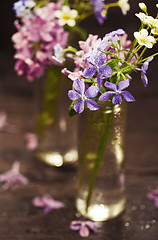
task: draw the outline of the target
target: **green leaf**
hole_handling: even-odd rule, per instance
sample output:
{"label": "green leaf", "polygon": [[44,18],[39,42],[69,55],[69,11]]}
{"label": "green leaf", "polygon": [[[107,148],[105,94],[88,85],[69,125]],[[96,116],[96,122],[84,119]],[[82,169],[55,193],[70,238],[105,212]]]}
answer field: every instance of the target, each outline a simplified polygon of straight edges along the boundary
{"label": "green leaf", "polygon": [[125,67],[119,70],[123,73],[128,73],[136,67],[134,65],[130,65],[130,66]]}

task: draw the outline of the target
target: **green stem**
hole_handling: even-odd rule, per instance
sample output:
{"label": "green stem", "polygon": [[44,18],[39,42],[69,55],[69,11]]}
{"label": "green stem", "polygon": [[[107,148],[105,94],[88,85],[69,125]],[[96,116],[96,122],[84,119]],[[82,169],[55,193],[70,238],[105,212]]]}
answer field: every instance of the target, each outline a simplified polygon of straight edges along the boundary
{"label": "green stem", "polygon": [[105,126],[104,130],[101,141],[97,154],[96,159],[94,166],[92,175],[90,181],[89,190],[88,188],[88,193],[86,201],[86,213],[88,210],[89,204],[91,199],[92,193],[96,180],[98,173],[99,170],[101,165],[104,154],[108,141],[108,139],[110,135],[112,123],[113,117],[113,109],[111,109],[111,112],[107,114],[106,125],[105,123],[106,127]]}

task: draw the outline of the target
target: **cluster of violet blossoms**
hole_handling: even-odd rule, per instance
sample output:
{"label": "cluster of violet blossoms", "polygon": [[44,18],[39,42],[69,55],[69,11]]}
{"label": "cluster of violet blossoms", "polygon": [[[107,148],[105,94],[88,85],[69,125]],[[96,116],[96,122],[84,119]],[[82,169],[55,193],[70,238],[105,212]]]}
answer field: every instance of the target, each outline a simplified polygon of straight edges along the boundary
{"label": "cluster of violet blossoms", "polygon": [[134,33],[134,38],[133,42],[127,39],[127,35],[123,29],[119,29],[106,34],[102,39],[95,35],[90,34],[86,41],[79,41],[80,50],[75,53],[76,54],[69,55],[73,60],[76,68],[72,72],[65,68],[62,70],[63,74],[67,75],[73,82],[72,90],[69,90],[68,94],[69,98],[73,101],[70,108],[70,112],[73,109],[77,113],[82,113],[86,107],[93,111],[99,109],[98,101],[104,101],[111,100],[113,104],[121,104],[123,99],[129,102],[133,102],[135,100],[131,93],[125,89],[129,87],[132,79],[131,74],[134,71],[141,72],[141,79],[145,88],[148,84],[147,71],[149,64],[158,53],[153,54],[145,58],[143,56],[147,49],[151,49],[157,41],[158,30],[158,19],[148,15],[146,5],[140,2],[139,7],[146,13],[140,13],[135,15],[141,20],[141,27],[139,31]]}
{"label": "cluster of violet blossoms", "polygon": [[[121,29],[117,30],[105,35],[106,36],[102,39],[95,35],[90,34],[86,41],[80,41],[79,43],[81,50],[77,52],[75,56],[73,55],[72,57],[76,66],[73,72],[63,68],[62,72],[68,76],[73,82],[73,89],[68,92],[68,96],[73,102],[73,107],[76,112],[79,113],[83,112],[85,105],[91,110],[98,110],[99,106],[97,102],[98,100],[102,101],[106,101],[112,96],[113,96],[112,100],[113,104],[121,104],[122,100],[122,96],[126,101],[130,102],[135,100],[133,96],[127,91],[123,90],[128,87],[130,83],[128,78],[123,79],[119,82],[112,83],[108,80],[115,75],[115,69],[109,64],[113,58],[113,55],[107,54],[107,51],[112,54],[116,48],[121,48],[128,50],[131,45],[131,41],[127,40],[127,34]],[[120,59],[125,60],[125,55],[123,54],[119,54]],[[118,61],[117,64],[122,66],[121,62]],[[118,49],[116,53],[116,56],[118,56]]]}
{"label": "cluster of violet blossoms", "polygon": [[[61,5],[58,3],[48,2],[46,5],[40,8],[35,8],[32,10],[32,14],[26,14],[22,16],[20,20],[15,20],[15,25],[18,31],[12,36],[12,40],[14,44],[14,47],[16,50],[14,57],[16,60],[15,66],[15,70],[19,76],[25,75],[29,81],[33,81],[36,78],[38,78],[44,75],[46,67],[50,65],[54,64],[58,65],[59,63],[52,57],[55,45],[60,42],[61,47],[66,47],[68,38],[68,33],[64,30],[63,26],[59,25],[58,20],[59,19],[55,16],[55,12],[60,9]],[[14,7],[19,13],[21,8],[15,4]],[[21,6],[26,8],[26,4]],[[20,12],[24,12],[23,8]],[[30,1],[24,1],[27,2],[32,2]]]}

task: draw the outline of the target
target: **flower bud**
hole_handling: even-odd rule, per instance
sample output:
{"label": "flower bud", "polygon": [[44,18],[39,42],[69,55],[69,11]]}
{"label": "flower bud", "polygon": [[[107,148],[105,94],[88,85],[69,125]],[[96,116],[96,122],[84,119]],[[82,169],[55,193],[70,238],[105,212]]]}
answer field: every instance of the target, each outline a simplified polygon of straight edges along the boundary
{"label": "flower bud", "polygon": [[139,2],[139,6],[142,11],[147,12],[147,5],[146,7],[145,3],[141,2],[140,4]]}

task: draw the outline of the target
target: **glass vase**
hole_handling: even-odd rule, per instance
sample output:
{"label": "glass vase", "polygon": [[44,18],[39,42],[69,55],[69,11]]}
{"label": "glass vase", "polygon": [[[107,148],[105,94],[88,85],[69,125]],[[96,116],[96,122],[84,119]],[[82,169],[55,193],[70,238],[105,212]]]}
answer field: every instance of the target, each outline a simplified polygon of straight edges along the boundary
{"label": "glass vase", "polygon": [[79,213],[88,218],[95,221],[104,221],[116,217],[124,210],[126,201],[125,190],[124,158],[124,140],[126,117],[126,105],[125,103],[114,105],[109,101],[104,102],[99,102],[100,109],[96,111],[91,111],[87,109],[84,113],[80,115],[79,122],[79,154],[77,195],[76,202],[76,206]]}
{"label": "glass vase", "polygon": [[72,83],[68,78],[61,73],[61,69],[56,66],[52,66],[49,70],[46,79],[39,79],[36,83],[35,89],[36,93],[36,97],[37,117],[37,125],[36,130],[38,137],[38,147],[35,153],[36,157],[47,164],[58,167],[68,164],[75,164],[78,159],[77,142],[77,117],[70,118],[68,114],[68,110],[70,105],[70,102],[67,96],[67,93]]}

